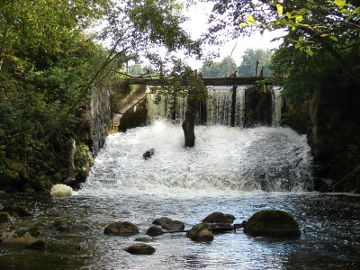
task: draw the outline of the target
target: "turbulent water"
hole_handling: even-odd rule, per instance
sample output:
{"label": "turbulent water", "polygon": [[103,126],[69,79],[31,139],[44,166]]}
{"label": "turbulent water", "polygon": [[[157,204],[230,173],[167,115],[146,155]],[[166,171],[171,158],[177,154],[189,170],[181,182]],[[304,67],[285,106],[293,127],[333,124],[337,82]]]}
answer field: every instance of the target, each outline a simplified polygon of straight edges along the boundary
{"label": "turbulent water", "polygon": [[[164,121],[156,121],[152,126],[130,129],[126,132],[108,136],[105,146],[98,155],[89,177],[77,196],[66,198],[53,198],[47,194],[0,195],[0,204],[22,206],[34,213],[32,217],[18,218],[8,226],[20,228],[40,222],[50,224],[62,222],[87,225],[89,229],[83,232],[61,231],[49,231],[44,236],[47,243],[54,240],[61,241],[63,248],[38,250],[6,249],[0,247],[0,270],[122,270],[135,269],[139,270],[198,269],[216,270],[259,269],[360,269],[360,226],[358,218],[360,214],[360,197],[308,192],[302,192],[312,188],[311,166],[312,162],[306,138],[287,128],[263,128],[244,129],[221,126],[196,126],[196,147],[190,150],[183,147],[183,135],[181,127]],[[182,233],[166,234],[155,237],[150,244],[157,250],[152,256],[136,256],[126,253],[123,249],[135,243],[134,238],[145,234],[154,219],[164,216],[184,222],[187,230],[213,212],[218,211],[235,215],[235,223],[240,223],[262,209],[278,209],[290,212],[299,223],[301,234],[300,239],[281,241],[248,236],[241,229],[234,232],[217,235],[212,243],[195,243]],[[140,235],[125,237],[104,235],[104,229],[108,224],[118,220],[132,222],[139,227]],[[145,162],[142,157],[143,152],[155,147],[155,155]],[[75,251],[70,245],[80,245]]]}
{"label": "turbulent water", "polygon": [[[312,189],[311,167],[312,161],[310,150],[305,137],[297,134],[289,128],[275,128],[261,127],[250,129],[233,128],[224,126],[199,126],[195,127],[196,139],[196,146],[192,149],[183,147],[184,137],[181,126],[172,124],[163,120],[159,120],[150,126],[131,129],[126,133],[117,133],[108,137],[105,146],[99,154],[87,182],[81,190],[81,194],[92,194],[105,195],[128,193],[187,193],[192,192],[209,194],[230,193],[237,194],[241,192],[258,190],[275,191],[306,191]],[[155,155],[150,159],[145,161],[141,155],[150,148],[155,148]]]}

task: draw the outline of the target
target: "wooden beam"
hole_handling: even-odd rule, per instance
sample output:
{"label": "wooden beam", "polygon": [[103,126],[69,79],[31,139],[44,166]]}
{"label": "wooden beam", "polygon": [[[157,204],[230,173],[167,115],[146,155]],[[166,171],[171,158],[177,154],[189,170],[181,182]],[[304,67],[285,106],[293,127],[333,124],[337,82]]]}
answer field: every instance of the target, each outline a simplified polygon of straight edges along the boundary
{"label": "wooden beam", "polygon": [[[217,86],[221,86],[246,85],[252,85],[256,84],[256,82],[263,80],[270,77],[226,77],[222,78],[203,78],[204,84],[207,85]],[[130,79],[126,79],[129,84],[137,84],[150,85],[154,86],[161,85],[163,81],[157,78],[134,78]]]}

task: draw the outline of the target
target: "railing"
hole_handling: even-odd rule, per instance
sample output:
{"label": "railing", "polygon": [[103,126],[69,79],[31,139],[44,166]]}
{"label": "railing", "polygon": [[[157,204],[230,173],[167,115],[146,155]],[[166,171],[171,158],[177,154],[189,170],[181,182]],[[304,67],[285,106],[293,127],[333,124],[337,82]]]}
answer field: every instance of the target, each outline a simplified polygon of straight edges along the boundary
{"label": "railing", "polygon": [[[226,85],[232,86],[235,85],[252,85],[256,84],[256,82],[266,79],[271,78],[269,77],[225,77],[221,78],[203,78],[204,84],[207,85],[217,86]],[[164,79],[156,78],[139,78],[141,77],[136,78],[127,79],[128,84],[137,84],[148,85],[157,86],[162,85],[165,79],[166,80],[170,80],[171,82],[171,79],[163,78]]]}

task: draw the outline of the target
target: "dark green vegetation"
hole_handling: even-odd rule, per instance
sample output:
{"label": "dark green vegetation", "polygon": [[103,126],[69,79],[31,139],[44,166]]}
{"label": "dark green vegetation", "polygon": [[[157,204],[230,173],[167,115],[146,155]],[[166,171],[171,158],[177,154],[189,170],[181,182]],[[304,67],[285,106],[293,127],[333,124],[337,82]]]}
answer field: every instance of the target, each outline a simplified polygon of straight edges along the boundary
{"label": "dark green vegetation", "polygon": [[290,214],[286,212],[278,210],[263,210],[252,215],[245,225],[244,228],[244,232],[253,236],[261,236],[281,238],[296,238],[300,236],[300,232],[298,224]]}
{"label": "dark green vegetation", "polygon": [[[83,178],[87,175],[82,171],[86,149],[93,150],[88,121],[90,117],[89,106],[91,95],[106,89],[115,92],[118,96],[127,93],[128,87],[119,87],[121,78],[126,75],[121,70],[124,63],[131,59],[136,59],[139,53],[147,54],[149,48],[163,44],[170,50],[183,48],[190,52],[198,52],[198,43],[192,41],[179,25],[183,20],[179,13],[180,6],[173,1],[118,1],[116,5],[109,0],[66,1],[43,0],[37,1],[3,0],[0,4],[0,190],[13,191],[39,191],[46,190],[55,182],[60,182],[76,173],[76,177]],[[84,33],[98,18],[106,22],[106,27],[98,37]],[[98,45],[96,40],[101,38],[111,40],[111,50]],[[75,138],[76,145],[80,144],[79,151],[73,152],[70,141]]]}

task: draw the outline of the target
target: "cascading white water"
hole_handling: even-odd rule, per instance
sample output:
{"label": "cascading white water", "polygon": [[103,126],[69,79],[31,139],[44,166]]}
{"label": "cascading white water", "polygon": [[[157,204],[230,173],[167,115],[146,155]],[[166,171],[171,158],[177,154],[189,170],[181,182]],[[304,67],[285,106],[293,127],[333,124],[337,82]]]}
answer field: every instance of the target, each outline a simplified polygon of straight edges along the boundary
{"label": "cascading white water", "polygon": [[[208,90],[207,113],[207,125],[230,125],[231,121],[232,90],[232,87],[212,87]],[[245,95],[245,87],[238,87],[236,91],[235,116],[235,126],[240,126],[241,128],[244,124]]]}
{"label": "cascading white water", "polygon": [[[232,87],[208,87],[208,98],[206,104],[206,119],[201,119],[208,125],[225,125],[229,126],[231,122],[232,90]],[[186,98],[182,97],[176,97],[175,106],[173,98],[167,95],[163,95],[149,94],[147,99],[148,105],[148,122],[151,123],[158,118],[163,118],[172,119],[172,112],[175,107],[175,123],[182,123],[185,117],[186,105]],[[236,90],[235,115],[235,126],[240,127],[244,127],[245,117],[245,98],[246,86],[238,86]],[[272,98],[272,126],[275,127],[279,126],[281,121],[281,112],[282,106],[281,89],[278,87],[273,87],[271,92]],[[202,116],[201,107],[199,109],[197,117],[199,124]]]}
{"label": "cascading white water", "polygon": [[[250,129],[242,129],[223,126],[196,126],[196,146],[192,148],[183,148],[184,140],[181,125],[175,125],[163,120],[157,120],[150,126],[131,129],[124,133],[119,133],[111,135],[107,138],[105,146],[98,155],[89,177],[81,190],[81,194],[104,195],[151,193],[170,194],[186,194],[190,192],[210,194],[227,194],[258,190],[275,191],[303,191],[312,189],[311,170],[312,160],[305,136],[300,136],[290,129],[286,128],[273,128],[261,127]],[[142,153],[151,148],[155,148],[155,155],[150,159],[146,161],[142,158]]]}

